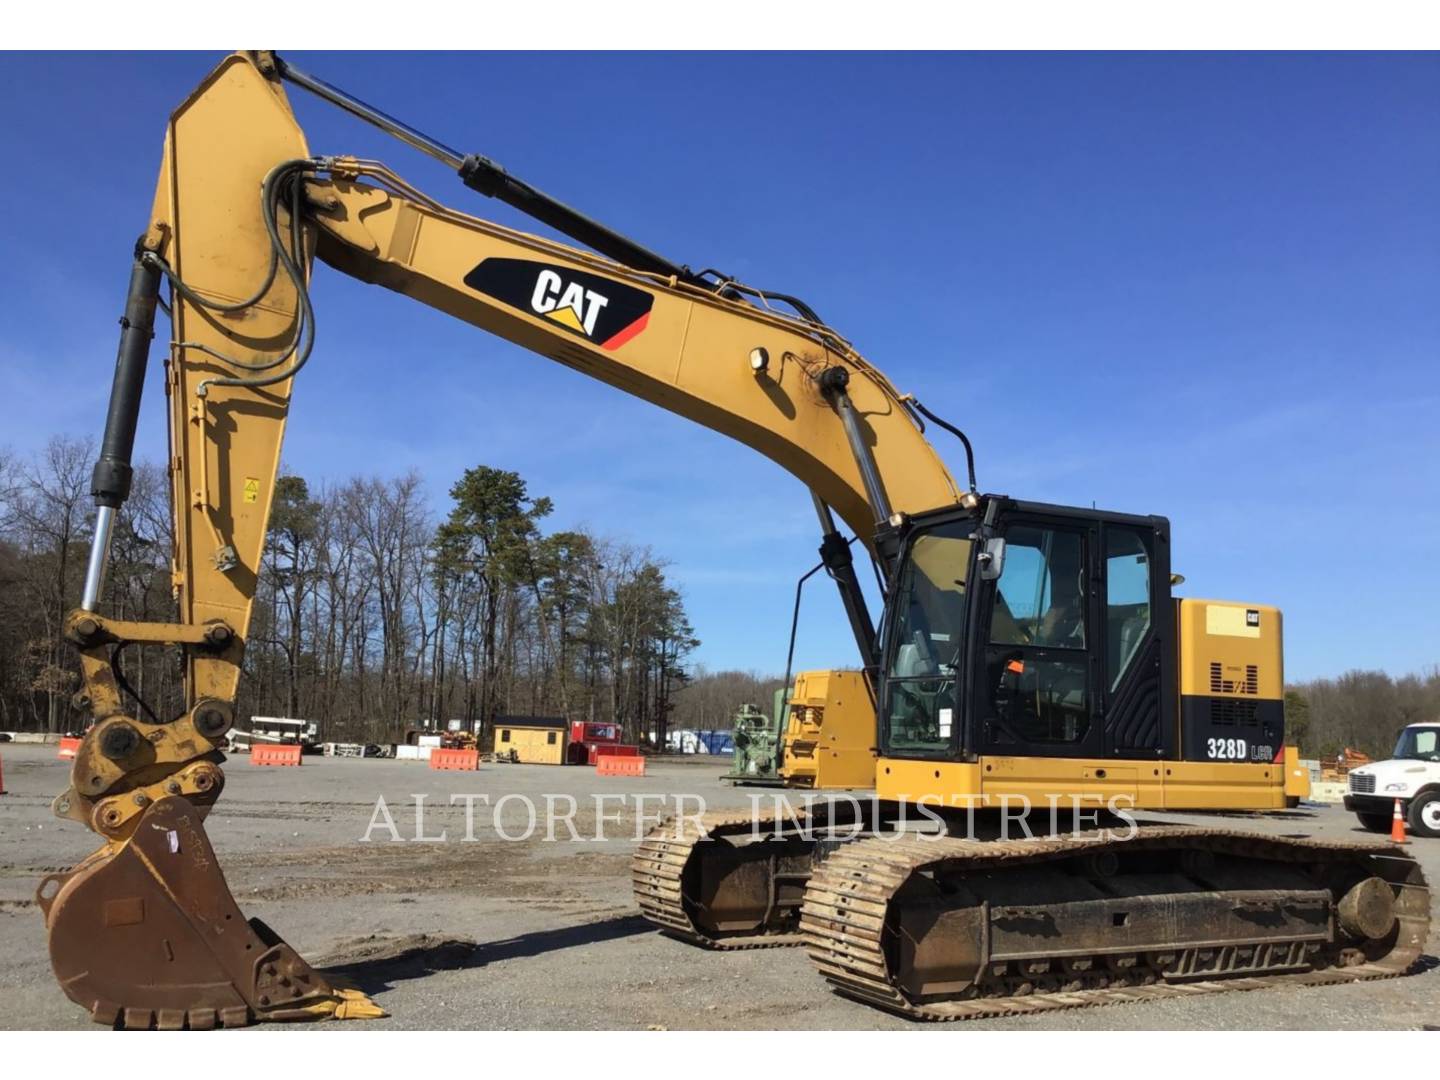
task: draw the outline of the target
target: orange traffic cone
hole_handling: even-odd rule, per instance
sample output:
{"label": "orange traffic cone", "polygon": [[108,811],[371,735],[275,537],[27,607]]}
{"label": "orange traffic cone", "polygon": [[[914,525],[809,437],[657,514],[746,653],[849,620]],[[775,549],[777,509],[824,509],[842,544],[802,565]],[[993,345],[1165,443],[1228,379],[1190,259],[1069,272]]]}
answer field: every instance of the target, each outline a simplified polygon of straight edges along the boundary
{"label": "orange traffic cone", "polygon": [[1394,802],[1391,835],[1391,840],[1396,843],[1405,843],[1407,839],[1405,821],[1402,811],[1401,800],[1397,798]]}

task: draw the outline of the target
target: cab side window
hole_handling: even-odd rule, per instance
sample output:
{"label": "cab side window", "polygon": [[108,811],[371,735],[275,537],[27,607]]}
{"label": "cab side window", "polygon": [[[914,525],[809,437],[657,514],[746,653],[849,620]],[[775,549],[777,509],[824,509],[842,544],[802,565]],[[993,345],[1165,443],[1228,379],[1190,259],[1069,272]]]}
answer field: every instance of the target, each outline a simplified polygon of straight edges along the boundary
{"label": "cab side window", "polygon": [[995,720],[992,737],[997,745],[1074,744],[1083,741],[1089,733],[1087,633],[1087,575],[1084,537],[1080,532],[1017,524],[1007,529],[1004,569],[996,585],[990,621],[986,674],[989,712]]}
{"label": "cab side window", "polygon": [[1085,606],[1085,582],[1082,537],[1077,533],[1023,526],[1007,530],[1004,570],[999,580],[991,625],[992,643],[1080,649],[1086,649]]}
{"label": "cab side window", "polygon": [[1106,636],[1107,676],[1110,690],[1114,691],[1136,658],[1151,626],[1150,559],[1142,535],[1133,529],[1111,526],[1106,531]]}

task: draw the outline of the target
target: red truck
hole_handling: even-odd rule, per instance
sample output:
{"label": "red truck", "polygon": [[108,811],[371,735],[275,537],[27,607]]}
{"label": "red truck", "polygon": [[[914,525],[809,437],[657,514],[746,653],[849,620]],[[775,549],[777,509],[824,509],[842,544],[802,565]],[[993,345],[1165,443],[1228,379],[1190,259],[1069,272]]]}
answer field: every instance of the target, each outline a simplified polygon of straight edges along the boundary
{"label": "red truck", "polygon": [[615,755],[636,756],[639,752],[638,745],[621,743],[622,735],[620,726],[614,724],[577,721],[571,723],[568,757],[569,764],[592,765],[603,755]]}

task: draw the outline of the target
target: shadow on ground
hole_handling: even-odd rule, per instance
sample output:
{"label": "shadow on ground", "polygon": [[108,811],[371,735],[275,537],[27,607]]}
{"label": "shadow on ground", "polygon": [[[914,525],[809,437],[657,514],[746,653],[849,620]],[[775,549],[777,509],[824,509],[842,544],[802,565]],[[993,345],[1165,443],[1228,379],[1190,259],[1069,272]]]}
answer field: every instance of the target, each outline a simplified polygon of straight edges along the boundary
{"label": "shadow on ground", "polygon": [[424,934],[396,938],[375,936],[347,944],[326,959],[321,973],[335,976],[370,995],[391,989],[394,983],[424,977],[435,972],[465,970],[511,959],[528,958],[559,950],[608,941],[654,931],[654,926],[639,915],[629,915],[585,924],[529,933],[498,941],[484,943]]}

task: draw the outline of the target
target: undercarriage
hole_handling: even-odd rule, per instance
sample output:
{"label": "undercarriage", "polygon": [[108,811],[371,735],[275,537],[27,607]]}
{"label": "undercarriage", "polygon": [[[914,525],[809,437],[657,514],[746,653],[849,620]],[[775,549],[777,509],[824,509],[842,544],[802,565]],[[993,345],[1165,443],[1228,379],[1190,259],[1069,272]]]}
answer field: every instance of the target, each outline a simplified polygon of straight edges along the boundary
{"label": "undercarriage", "polygon": [[802,945],[832,987],[846,996],[918,1020],[960,1020],[1223,991],[1346,982],[1405,974],[1421,954],[1430,923],[1428,890],[1420,869],[1405,849],[1389,845],[1271,838],[1234,831],[1162,826],[1098,830],[1041,839],[985,839],[968,823],[966,837],[895,829],[899,807],[861,821],[837,804],[759,820],[744,812],[662,824],[645,839],[632,865],[636,895],[644,915],[672,936],[714,949]]}

